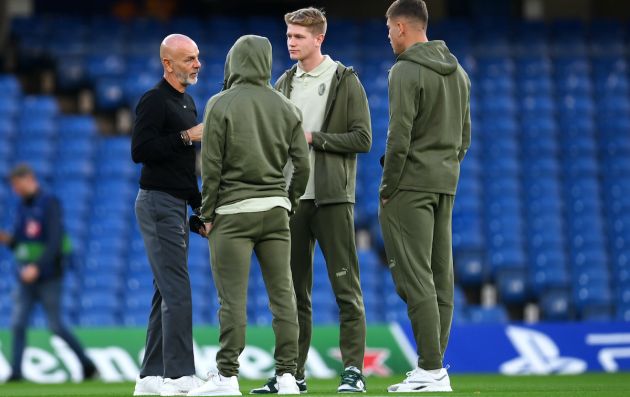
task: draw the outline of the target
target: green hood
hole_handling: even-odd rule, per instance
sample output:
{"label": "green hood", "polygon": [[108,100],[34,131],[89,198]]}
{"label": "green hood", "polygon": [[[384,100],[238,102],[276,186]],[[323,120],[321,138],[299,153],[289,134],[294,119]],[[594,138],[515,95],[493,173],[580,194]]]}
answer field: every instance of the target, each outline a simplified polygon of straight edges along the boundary
{"label": "green hood", "polygon": [[224,89],[228,89],[237,84],[241,84],[245,83],[257,85],[270,85],[271,72],[272,66],[272,48],[268,39],[262,36],[250,35],[246,35],[239,38],[232,47],[227,55],[224,72]]}
{"label": "green hood", "polygon": [[444,41],[430,41],[425,43],[416,43],[410,47],[398,56],[398,60],[407,60],[424,66],[442,75],[449,75],[457,70],[458,62],[457,58],[453,55],[447,47]]}

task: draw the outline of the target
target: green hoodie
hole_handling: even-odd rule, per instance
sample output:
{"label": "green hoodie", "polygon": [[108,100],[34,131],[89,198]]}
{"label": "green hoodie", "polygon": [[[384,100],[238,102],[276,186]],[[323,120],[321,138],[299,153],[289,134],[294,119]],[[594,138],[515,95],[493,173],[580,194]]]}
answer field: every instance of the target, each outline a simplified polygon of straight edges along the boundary
{"label": "green hoodie", "polygon": [[424,43],[416,43],[399,55],[389,74],[389,106],[390,118],[383,173],[380,190],[381,198],[389,198],[398,190],[408,190],[455,195],[460,171],[460,165],[470,145],[471,137],[470,106],[470,81],[466,73],[446,46],[443,41],[431,41]]}
{"label": "green hoodie", "polygon": [[[370,150],[372,142],[372,135],[369,109],[366,95],[362,85],[352,67],[347,67],[337,61],[337,69],[332,79],[321,131],[312,132],[312,146],[315,151],[314,172],[315,194],[315,204],[355,203],[355,192],[357,165],[357,153],[364,153]],[[291,96],[292,82],[298,66],[294,65],[291,69],[285,72],[276,82],[275,87],[288,98]]]}
{"label": "green hoodie", "polygon": [[[215,209],[224,205],[252,198],[275,197],[288,197],[294,209],[305,189],[309,175],[308,149],[301,123],[301,114],[293,104],[270,86],[272,58],[272,48],[268,39],[260,36],[247,35],[239,38],[230,50],[226,58],[224,91],[212,97],[208,102],[205,110],[201,154],[202,194],[201,219],[207,222],[214,218]],[[293,161],[294,171],[288,189],[282,171],[289,158]]]}

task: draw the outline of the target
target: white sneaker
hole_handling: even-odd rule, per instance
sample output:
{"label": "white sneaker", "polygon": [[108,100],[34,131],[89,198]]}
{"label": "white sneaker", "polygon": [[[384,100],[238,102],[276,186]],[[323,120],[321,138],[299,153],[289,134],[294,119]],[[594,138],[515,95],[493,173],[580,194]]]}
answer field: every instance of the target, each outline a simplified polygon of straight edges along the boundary
{"label": "white sneaker", "polygon": [[204,381],[194,375],[188,376],[183,376],[177,379],[165,378],[164,379],[160,393],[161,396],[186,396],[190,390],[192,390],[202,385]]}
{"label": "white sneaker", "polygon": [[289,373],[285,373],[279,376],[276,376],[278,390],[277,394],[295,394],[300,395],[300,390],[293,375]]}
{"label": "white sneaker", "polygon": [[189,391],[187,395],[190,396],[240,396],[241,394],[237,376],[226,377],[216,373],[211,373],[206,382],[194,389]]}
{"label": "white sneaker", "polygon": [[161,376],[148,376],[141,378],[137,375],[135,387],[133,395],[136,396],[141,396],[160,395],[163,379]]}
{"label": "white sneaker", "polygon": [[404,393],[407,392],[451,392],[452,390],[450,383],[450,379],[447,372],[446,368],[441,368],[438,374],[433,374],[420,368],[416,368],[416,369],[407,373],[407,378],[401,383],[395,384],[388,387],[388,392]]}

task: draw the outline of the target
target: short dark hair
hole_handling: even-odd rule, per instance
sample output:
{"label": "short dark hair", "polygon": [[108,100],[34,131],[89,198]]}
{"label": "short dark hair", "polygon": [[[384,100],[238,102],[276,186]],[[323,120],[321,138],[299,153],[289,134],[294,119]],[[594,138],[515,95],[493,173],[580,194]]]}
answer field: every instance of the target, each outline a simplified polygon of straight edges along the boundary
{"label": "short dark hair", "polygon": [[22,178],[28,176],[32,176],[33,178],[35,174],[33,170],[29,165],[25,163],[22,163],[17,165],[10,171],[9,175],[9,179],[11,180],[15,178]]}
{"label": "short dark hair", "polygon": [[307,7],[309,8],[304,8],[285,14],[285,21],[287,25],[292,24],[303,26],[308,28],[314,35],[322,34],[326,35],[327,26],[327,22],[324,11],[313,7]]}
{"label": "short dark hair", "polygon": [[408,17],[419,21],[426,25],[429,18],[426,3],[422,0],[396,0],[391,4],[386,13],[386,17],[389,18]]}

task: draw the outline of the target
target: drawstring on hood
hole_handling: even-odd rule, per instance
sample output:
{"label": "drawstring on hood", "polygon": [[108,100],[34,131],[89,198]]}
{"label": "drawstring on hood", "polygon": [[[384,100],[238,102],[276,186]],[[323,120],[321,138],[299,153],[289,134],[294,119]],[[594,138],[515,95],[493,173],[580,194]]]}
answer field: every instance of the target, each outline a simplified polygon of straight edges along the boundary
{"label": "drawstring on hood", "polygon": [[424,66],[442,75],[449,75],[453,73],[457,70],[458,62],[457,58],[453,55],[447,47],[444,41],[437,40],[424,43],[415,43],[398,56],[398,60],[407,60]]}
{"label": "drawstring on hood", "polygon": [[230,88],[234,85],[246,83],[257,85],[265,85],[270,86],[270,82],[272,66],[272,47],[268,39],[262,36],[250,35],[246,35],[239,38],[232,47],[228,53],[225,64],[224,75],[224,91]]}

